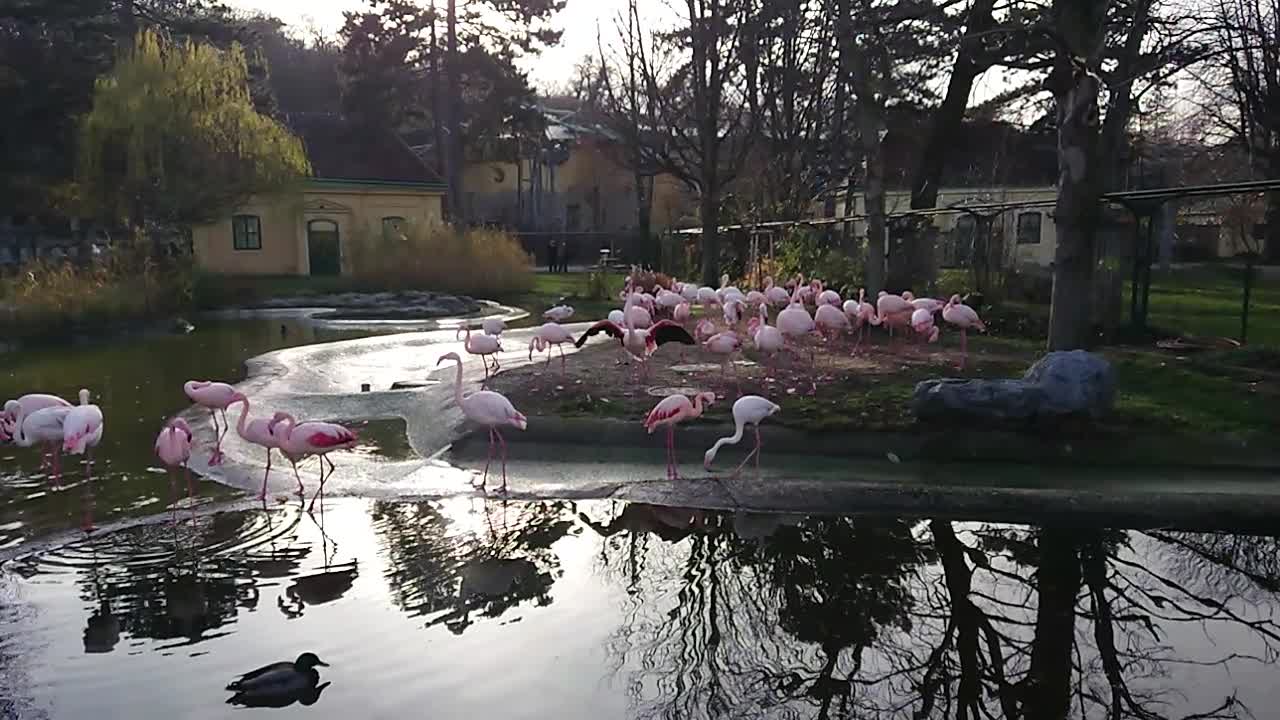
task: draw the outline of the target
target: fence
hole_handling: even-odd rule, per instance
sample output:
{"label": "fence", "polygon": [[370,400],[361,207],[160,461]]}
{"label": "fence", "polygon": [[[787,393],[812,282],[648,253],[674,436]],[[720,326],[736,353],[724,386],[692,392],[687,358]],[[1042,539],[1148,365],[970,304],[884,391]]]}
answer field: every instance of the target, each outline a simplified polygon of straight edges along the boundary
{"label": "fence", "polygon": [[549,267],[552,249],[556,248],[560,265],[568,267],[591,267],[604,260],[614,265],[646,262],[647,253],[656,254],[656,237],[649,242],[654,247],[645,247],[638,233],[626,232],[565,232],[547,231],[543,232],[521,232],[515,233],[526,252],[534,256],[538,267]]}

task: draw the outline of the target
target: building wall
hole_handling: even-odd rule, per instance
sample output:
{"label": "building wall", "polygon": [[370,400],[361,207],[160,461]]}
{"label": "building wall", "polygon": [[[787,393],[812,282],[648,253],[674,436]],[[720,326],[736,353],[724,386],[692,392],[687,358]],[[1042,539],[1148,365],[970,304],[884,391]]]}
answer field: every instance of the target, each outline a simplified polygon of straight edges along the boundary
{"label": "building wall", "polygon": [[[638,226],[634,175],[618,161],[619,147],[603,139],[581,139],[571,147],[566,161],[554,168],[541,167],[542,206],[533,211],[534,200],[529,197],[533,167],[531,160],[522,160],[520,169],[513,163],[485,161],[469,163],[464,172],[464,191],[474,220],[514,226],[523,225],[519,216],[518,178],[524,179],[526,217],[533,214],[536,224],[549,230],[564,230],[572,232],[622,232],[635,230]],[[671,176],[660,175],[655,178],[650,226],[656,231],[690,221],[694,201],[686,188]]]}
{"label": "building wall", "polygon": [[[443,195],[441,191],[398,188],[343,186],[329,188],[312,185],[301,193],[253,199],[218,222],[193,228],[193,244],[199,268],[207,272],[231,274],[310,274],[306,225],[313,220],[329,220],[338,224],[343,273],[350,273],[349,244],[380,230],[384,217],[401,217],[414,224],[443,223]],[[238,250],[234,248],[232,216],[241,214],[259,216],[262,236],[260,250]]]}
{"label": "building wall", "polygon": [[[1056,234],[1052,216],[1052,205],[1040,207],[1012,209],[1000,213],[996,221],[1007,259],[1019,265],[1031,265],[1048,266],[1052,262],[1056,246]],[[939,190],[937,208],[988,204],[1026,202],[1053,202],[1056,198],[1056,187],[944,188]],[[1024,214],[1040,215],[1040,230],[1035,242],[1018,243],[1018,217]],[[910,209],[910,191],[888,191],[886,195],[886,212],[890,214],[905,212]],[[954,232],[958,221],[968,214],[958,211],[932,215],[932,221],[942,235]],[[865,205],[861,193],[857,193],[851,206],[846,208],[844,215],[865,215]],[[865,237],[865,221],[854,222],[856,236]]]}

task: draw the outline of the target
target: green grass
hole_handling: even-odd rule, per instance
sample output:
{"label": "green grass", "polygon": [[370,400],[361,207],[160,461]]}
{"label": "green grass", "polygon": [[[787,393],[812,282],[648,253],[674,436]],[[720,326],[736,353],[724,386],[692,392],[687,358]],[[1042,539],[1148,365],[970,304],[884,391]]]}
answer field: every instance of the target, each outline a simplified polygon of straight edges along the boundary
{"label": "green grass", "polygon": [[575,312],[571,322],[605,318],[610,310],[619,309],[621,305],[617,298],[622,288],[625,276],[621,274],[608,274],[604,276],[603,297],[592,297],[590,275],[586,273],[571,273],[557,274],[539,273],[535,275],[534,286],[531,291],[510,296],[493,298],[502,303],[524,309],[531,313],[531,318],[523,323],[517,323],[512,326],[543,323],[542,312],[555,305],[563,303],[573,306]]}
{"label": "green grass", "polygon": [[[1224,266],[1203,266],[1162,272],[1153,271],[1150,304],[1149,324],[1185,334],[1239,338],[1243,287],[1243,269]],[[1249,320],[1249,344],[1280,346],[1280,272],[1270,268],[1256,271]],[[1129,300],[1129,286],[1125,287],[1124,302],[1127,313]]]}

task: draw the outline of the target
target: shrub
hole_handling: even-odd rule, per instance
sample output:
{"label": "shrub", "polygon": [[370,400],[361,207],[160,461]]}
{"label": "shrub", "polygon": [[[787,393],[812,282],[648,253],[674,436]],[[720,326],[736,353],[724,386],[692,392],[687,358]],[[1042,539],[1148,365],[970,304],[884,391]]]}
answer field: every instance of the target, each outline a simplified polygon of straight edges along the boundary
{"label": "shrub", "polygon": [[823,281],[827,287],[836,290],[846,297],[856,296],[857,289],[862,287],[864,278],[861,258],[849,255],[836,245],[825,243],[820,234],[810,229],[792,228],[787,235],[776,247],[772,276],[777,284],[781,285],[797,273],[803,273],[807,279],[815,277]]}
{"label": "shrub", "polygon": [[499,230],[477,228],[460,231],[451,226],[431,224],[424,225],[410,224],[398,233],[384,233],[381,226],[371,226],[358,233],[350,245],[349,266],[352,277],[359,285],[372,289],[417,289],[481,295],[498,296],[527,291],[533,287],[533,261],[514,237]]}
{"label": "shrub", "polygon": [[183,261],[156,261],[142,246],[136,249],[116,247],[106,259],[85,267],[75,265],[68,261],[39,260],[26,265],[19,272],[0,281],[0,304],[10,306],[2,321],[6,334],[18,337],[50,337],[76,328],[103,327],[168,315],[189,306],[192,290],[191,268]]}

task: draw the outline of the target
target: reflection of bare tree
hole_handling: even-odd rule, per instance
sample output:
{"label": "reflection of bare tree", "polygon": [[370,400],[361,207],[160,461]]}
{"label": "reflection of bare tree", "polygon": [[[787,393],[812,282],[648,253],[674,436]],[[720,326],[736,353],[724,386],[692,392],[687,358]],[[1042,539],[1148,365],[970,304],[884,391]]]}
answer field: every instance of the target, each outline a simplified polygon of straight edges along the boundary
{"label": "reflection of bare tree", "polygon": [[[1230,668],[1276,660],[1280,642],[1274,583],[1279,565],[1271,538],[1245,542],[1240,537],[955,523],[937,520],[915,525],[896,519],[810,518],[793,527],[780,527],[759,543],[733,537],[730,517],[707,511],[664,543],[647,542],[677,528],[646,528],[652,509],[641,508],[606,521],[587,518],[604,536],[599,570],[628,589],[623,622],[609,644],[615,676],[626,679],[633,712],[639,718],[704,718],[742,716],[745,707],[753,717],[1034,719],[1067,717],[1150,720],[1249,717],[1249,710],[1231,694]],[[1198,690],[1208,673],[1222,678],[1226,693]],[[1240,648],[1240,633],[1266,650],[1253,657]],[[1221,650],[1191,635],[1236,638]],[[690,518],[690,510],[674,509],[670,519]],[[1208,578],[1212,587],[1183,578]]]}
{"label": "reflection of bare tree", "polygon": [[[550,587],[561,574],[558,558],[550,547],[575,529],[571,506],[566,503],[531,503],[515,505],[485,502],[479,510],[450,507],[456,513],[464,513],[465,518],[452,517],[444,512],[440,503],[409,504],[376,502],[372,516],[382,539],[388,566],[387,579],[396,602],[412,614],[429,616],[428,626],[442,624],[459,634],[472,624],[472,615],[495,618],[527,600],[540,607],[551,603]],[[480,530],[462,529],[475,524]]]}

